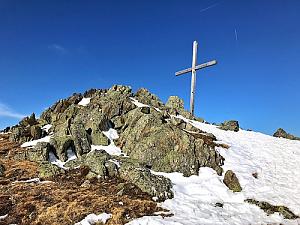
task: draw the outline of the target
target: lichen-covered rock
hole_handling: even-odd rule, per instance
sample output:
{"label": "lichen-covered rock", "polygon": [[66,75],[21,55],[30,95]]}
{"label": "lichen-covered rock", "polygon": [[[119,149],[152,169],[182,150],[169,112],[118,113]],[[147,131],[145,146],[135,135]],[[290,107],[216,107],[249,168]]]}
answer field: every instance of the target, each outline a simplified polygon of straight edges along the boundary
{"label": "lichen-covered rock", "polygon": [[300,138],[286,132],[284,129],[280,128],[272,135],[275,137],[279,137],[288,139],[293,140],[300,140]]}
{"label": "lichen-covered rock", "polygon": [[177,110],[184,110],[184,101],[177,96],[170,96],[166,104],[166,107],[173,108]]}
{"label": "lichen-covered rock", "polygon": [[296,219],[300,217],[296,215],[290,210],[287,207],[283,206],[275,206],[267,202],[263,201],[259,201],[252,199],[246,199],[245,202],[249,202],[248,203],[257,205],[259,207],[265,212],[269,215],[274,213],[277,212],[282,215],[285,219]]}
{"label": "lichen-covered rock", "polygon": [[154,110],[149,114],[143,114],[138,108],[128,113],[126,122],[127,123],[123,126],[127,128],[121,133],[118,143],[122,150],[132,158],[138,160],[142,163],[152,168],[157,171],[170,172],[182,172],[185,176],[189,176],[193,174],[198,174],[199,166],[206,166],[214,168],[220,175],[222,171],[220,166],[223,162],[222,157],[214,149],[214,144],[205,143],[205,141],[197,140],[198,138],[185,130],[186,124],[184,121],[175,119],[169,123],[169,122],[164,121],[163,114]]}
{"label": "lichen-covered rock", "polygon": [[225,121],[222,123],[221,124],[219,127],[220,129],[228,131],[227,130],[238,132],[239,130],[239,125],[238,121],[232,120],[228,121]]}
{"label": "lichen-covered rock", "polygon": [[33,112],[31,115],[22,119],[19,123],[20,126],[24,127],[31,126],[37,124],[37,119],[36,121],[35,115]]}
{"label": "lichen-covered rock", "polygon": [[73,137],[69,135],[60,136],[56,135],[55,135],[51,138],[50,143],[53,147],[55,150],[57,157],[62,161],[66,161],[67,159],[67,150],[71,148],[72,149],[75,151],[75,147]]}
{"label": "lichen-covered rock", "polygon": [[224,182],[224,183],[228,188],[234,192],[238,192],[242,191],[242,189],[240,185],[239,181],[235,174],[232,170],[227,170],[229,171],[226,171],[223,182]]}
{"label": "lichen-covered rock", "polygon": [[135,93],[134,98],[138,100],[138,101],[142,103],[150,106],[159,108],[163,106],[164,106],[163,102],[155,95],[151,93],[146,89],[145,88],[141,88]]}
{"label": "lichen-covered rock", "polygon": [[120,169],[119,168],[120,177],[125,180],[134,184],[138,187],[144,192],[147,193],[152,196],[157,198],[158,201],[163,201],[170,198],[173,198],[173,193],[171,189],[172,187],[171,181],[167,178],[163,176],[157,175],[152,174],[150,170],[146,168],[137,168],[134,164],[128,163],[123,163]]}
{"label": "lichen-covered rock", "polygon": [[95,176],[107,176],[107,169],[105,165],[110,158],[110,157],[106,152],[98,151],[93,151],[86,155],[86,157],[84,160],[83,164],[89,167],[90,169],[90,173],[89,175],[90,177]]}
{"label": "lichen-covered rock", "polygon": [[43,134],[41,127],[38,125],[34,125],[30,127],[30,133],[33,140],[36,140],[42,138],[42,134]]}
{"label": "lichen-covered rock", "polygon": [[59,174],[64,173],[66,171],[48,162],[41,162],[38,169],[39,171],[39,177],[44,179],[59,175]]}
{"label": "lichen-covered rock", "polygon": [[91,148],[90,141],[87,133],[85,129],[83,124],[81,122],[73,121],[75,122],[71,124],[70,128],[72,137],[73,137],[76,154],[81,156],[82,155],[87,153],[90,152]]}

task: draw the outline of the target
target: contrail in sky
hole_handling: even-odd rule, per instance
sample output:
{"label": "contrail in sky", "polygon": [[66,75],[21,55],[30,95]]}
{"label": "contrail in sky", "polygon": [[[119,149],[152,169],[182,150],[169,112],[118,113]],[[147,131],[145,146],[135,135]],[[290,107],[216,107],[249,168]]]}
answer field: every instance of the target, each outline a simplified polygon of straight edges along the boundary
{"label": "contrail in sky", "polygon": [[203,12],[215,7],[219,5],[221,2],[217,2],[217,3],[211,5],[207,7],[200,10],[200,12]]}
{"label": "contrail in sky", "polygon": [[235,30],[235,38],[237,42],[238,40],[238,36],[236,28]]}

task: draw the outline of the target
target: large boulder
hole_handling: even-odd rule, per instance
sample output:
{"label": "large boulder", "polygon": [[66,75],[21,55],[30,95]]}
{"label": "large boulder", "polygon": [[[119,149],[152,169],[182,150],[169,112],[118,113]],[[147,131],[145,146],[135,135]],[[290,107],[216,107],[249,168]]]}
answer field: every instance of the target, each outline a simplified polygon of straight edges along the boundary
{"label": "large boulder", "polygon": [[284,129],[280,128],[273,134],[274,137],[287,138],[285,139],[296,140],[300,140],[300,138],[286,132]]}
{"label": "large boulder", "polygon": [[234,192],[241,192],[242,190],[241,186],[240,185],[239,181],[235,174],[232,170],[227,170],[229,171],[226,171],[223,182],[224,182],[224,183],[228,188]]}
{"label": "large boulder", "polygon": [[27,148],[22,151],[17,152],[14,156],[14,159],[17,160],[27,160],[37,162],[41,162],[48,161],[49,157],[49,151],[51,150],[51,146],[49,143],[45,142],[39,142],[32,148]]}
{"label": "large boulder", "polygon": [[228,120],[230,121],[225,121],[222,123],[221,124],[219,127],[220,129],[228,131],[227,130],[238,132],[239,130],[239,125],[238,121],[232,120]]}
{"label": "large boulder", "polygon": [[[223,158],[214,149],[214,145],[205,142],[201,137],[195,136],[193,132],[186,130],[187,125],[184,121],[180,120],[178,122],[166,122],[163,117],[163,113],[154,110],[149,114],[142,113],[138,108],[128,113],[126,122],[127,123],[123,126],[127,128],[121,133],[118,143],[122,150],[132,158],[138,160],[148,166],[157,171],[170,172],[181,172],[187,176],[198,174],[199,166],[206,166],[214,168],[220,175],[222,171],[220,166],[223,162]],[[200,131],[196,129],[193,131]]]}
{"label": "large boulder", "polygon": [[150,170],[146,168],[139,168],[134,164],[126,162],[127,163],[122,163],[122,165],[119,170],[120,176],[123,179],[129,182],[134,184],[138,187],[144,192],[154,197],[159,201],[163,201],[170,198],[173,198],[172,185],[170,179],[167,178],[163,176],[157,175],[152,174]]}

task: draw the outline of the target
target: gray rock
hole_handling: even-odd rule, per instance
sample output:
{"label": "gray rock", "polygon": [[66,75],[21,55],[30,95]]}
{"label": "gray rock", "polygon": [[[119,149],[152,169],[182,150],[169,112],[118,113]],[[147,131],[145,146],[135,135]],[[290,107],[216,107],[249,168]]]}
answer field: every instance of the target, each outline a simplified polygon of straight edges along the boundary
{"label": "gray rock", "polygon": [[149,114],[143,114],[137,108],[128,113],[128,115],[125,126],[127,128],[121,134],[117,144],[122,148],[122,150],[132,158],[138,160],[142,163],[149,166],[156,171],[171,172],[175,171],[184,173],[184,175],[189,176],[193,174],[198,174],[199,166],[206,166],[214,168],[220,175],[222,171],[220,166],[223,162],[223,158],[214,149],[214,145],[211,143],[207,143],[202,139],[202,135],[198,137],[182,129],[186,127],[186,125],[183,121],[175,119],[168,123],[164,122],[163,115],[161,112],[154,111]]}
{"label": "gray rock", "polygon": [[280,128],[272,135],[275,137],[279,137],[288,139],[293,140],[300,140],[300,138],[286,132],[284,129]]}
{"label": "gray rock", "polygon": [[86,157],[83,163],[85,165],[89,167],[90,169],[90,173],[95,175],[95,176],[99,175],[100,176],[107,176],[107,169],[105,165],[110,158],[110,157],[107,153],[99,151],[93,151],[86,155]]}
{"label": "gray rock", "polygon": [[119,171],[120,175],[121,178],[136,185],[138,187],[144,192],[158,199],[158,201],[163,201],[170,198],[173,198],[173,193],[171,190],[172,186],[171,182],[168,178],[161,176],[152,174],[150,170],[145,168],[138,168],[134,166],[136,165],[129,163],[123,163]]}
{"label": "gray rock", "polygon": [[33,140],[36,140],[42,138],[42,130],[40,126],[38,125],[34,125],[30,127],[30,133],[32,137]]}
{"label": "gray rock", "polygon": [[64,173],[66,172],[62,169],[48,162],[41,162],[38,169],[39,171],[39,177],[44,179],[59,175],[60,174]]}
{"label": "gray rock", "polygon": [[222,123],[221,124],[219,127],[220,129],[228,131],[227,130],[238,132],[239,130],[239,125],[238,121],[232,120],[228,121],[225,121]]}
{"label": "gray rock", "polygon": [[135,93],[134,98],[135,98],[140,102],[147,105],[154,107],[160,108],[160,107],[164,106],[163,102],[155,95],[151,93],[146,89],[145,88],[141,88]]}
{"label": "gray rock", "polygon": [[51,138],[50,143],[54,148],[57,156],[61,161],[66,161],[67,159],[67,150],[70,148],[74,150],[75,152],[75,146],[74,141],[72,137],[73,136],[67,135],[61,136],[55,135]]}
{"label": "gray rock", "polygon": [[89,152],[90,152],[91,148],[90,141],[88,137],[88,135],[85,129],[83,124],[79,122],[75,122],[75,120],[73,124],[72,123],[70,128],[71,130],[71,134],[74,141],[74,143],[76,154],[80,156]]}
{"label": "gray rock", "polygon": [[166,104],[166,107],[172,108],[176,109],[180,111],[180,110],[184,110],[184,101],[177,96],[170,96]]}
{"label": "gray rock", "polygon": [[241,192],[242,190],[241,186],[240,185],[239,181],[235,174],[232,170],[227,170],[229,171],[226,171],[223,182],[224,182],[224,183],[228,188],[234,192]]}

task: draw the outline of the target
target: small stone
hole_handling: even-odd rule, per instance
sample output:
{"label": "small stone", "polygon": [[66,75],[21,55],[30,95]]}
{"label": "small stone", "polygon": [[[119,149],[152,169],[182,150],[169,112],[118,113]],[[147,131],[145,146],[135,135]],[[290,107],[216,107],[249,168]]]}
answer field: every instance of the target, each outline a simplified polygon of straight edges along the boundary
{"label": "small stone", "polygon": [[81,185],[81,187],[86,188],[90,188],[91,184],[90,180],[85,180]]}
{"label": "small stone", "polygon": [[145,114],[150,114],[150,107],[141,107],[141,112]]}
{"label": "small stone", "polygon": [[215,202],[215,207],[219,207],[223,208],[223,205],[225,204],[218,202],[216,204]]}

